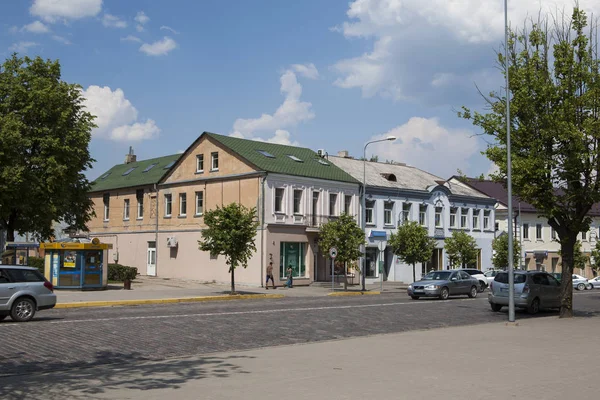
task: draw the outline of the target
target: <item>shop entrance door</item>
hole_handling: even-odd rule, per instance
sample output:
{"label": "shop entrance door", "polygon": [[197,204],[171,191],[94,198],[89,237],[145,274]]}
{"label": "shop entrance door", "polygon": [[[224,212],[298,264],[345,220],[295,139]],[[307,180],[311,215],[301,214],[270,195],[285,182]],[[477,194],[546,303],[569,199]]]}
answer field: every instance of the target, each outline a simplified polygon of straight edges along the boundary
{"label": "shop entrance door", "polygon": [[148,242],[147,259],[147,275],[152,276],[156,276],[156,242]]}

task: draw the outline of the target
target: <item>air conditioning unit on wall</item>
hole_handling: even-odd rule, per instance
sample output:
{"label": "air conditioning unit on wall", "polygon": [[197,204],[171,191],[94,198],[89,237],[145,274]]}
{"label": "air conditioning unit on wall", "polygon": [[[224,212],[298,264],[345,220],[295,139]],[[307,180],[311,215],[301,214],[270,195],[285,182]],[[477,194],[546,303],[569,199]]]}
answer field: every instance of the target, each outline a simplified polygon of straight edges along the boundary
{"label": "air conditioning unit on wall", "polygon": [[168,237],[167,240],[167,247],[172,248],[176,247],[178,246],[178,242],[176,238],[177,237]]}

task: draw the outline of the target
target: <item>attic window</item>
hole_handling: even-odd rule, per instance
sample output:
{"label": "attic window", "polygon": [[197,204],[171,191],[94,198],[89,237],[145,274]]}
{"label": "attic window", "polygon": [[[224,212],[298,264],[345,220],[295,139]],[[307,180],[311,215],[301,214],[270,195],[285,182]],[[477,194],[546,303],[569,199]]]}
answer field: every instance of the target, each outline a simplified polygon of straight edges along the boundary
{"label": "attic window", "polygon": [[275,156],[268,152],[264,150],[257,150],[257,152],[268,158],[275,158]]}
{"label": "attic window", "polygon": [[381,173],[381,176],[388,180],[389,181],[393,182],[397,182],[397,179],[395,175],[390,173]]}
{"label": "attic window", "polygon": [[293,155],[287,155],[289,158],[297,162],[303,162],[303,160],[302,160],[297,157]]}
{"label": "attic window", "polygon": [[138,167],[133,167],[129,169],[122,174],[122,176],[126,176],[128,175]]}
{"label": "attic window", "polygon": [[327,166],[331,165],[330,164],[321,159],[317,159],[316,161],[321,164]]}
{"label": "attic window", "polygon": [[112,172],[109,172],[105,174],[100,177],[99,179],[103,180],[107,178],[111,173]]}
{"label": "attic window", "polygon": [[152,164],[146,167],[143,171],[144,173],[149,171],[156,165],[158,164],[156,163],[152,163]]}
{"label": "attic window", "polygon": [[172,167],[175,163],[175,161],[172,161],[164,167],[164,169],[168,169]]}

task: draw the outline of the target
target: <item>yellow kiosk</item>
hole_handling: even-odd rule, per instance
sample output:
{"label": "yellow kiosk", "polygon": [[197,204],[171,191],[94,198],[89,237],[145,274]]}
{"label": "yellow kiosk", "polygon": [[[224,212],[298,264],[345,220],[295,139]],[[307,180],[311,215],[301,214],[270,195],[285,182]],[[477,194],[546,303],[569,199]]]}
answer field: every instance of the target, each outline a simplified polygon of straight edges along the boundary
{"label": "yellow kiosk", "polygon": [[107,287],[108,263],[108,249],[112,249],[112,244],[101,244],[98,238],[94,238],[91,243],[71,242],[49,242],[40,244],[40,249],[43,249],[45,253],[45,277],[58,289],[104,289]]}

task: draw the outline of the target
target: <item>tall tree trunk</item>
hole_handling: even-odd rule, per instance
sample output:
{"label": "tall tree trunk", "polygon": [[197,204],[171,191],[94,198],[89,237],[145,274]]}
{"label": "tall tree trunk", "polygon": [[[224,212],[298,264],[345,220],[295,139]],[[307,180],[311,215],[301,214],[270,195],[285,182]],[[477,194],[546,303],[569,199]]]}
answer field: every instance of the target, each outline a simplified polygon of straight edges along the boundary
{"label": "tall tree trunk", "polygon": [[576,235],[572,237],[568,237],[561,241],[562,272],[561,277],[561,305],[559,317],[562,318],[569,318],[573,317],[573,308],[572,306],[573,294],[572,275],[574,267],[574,248],[576,240]]}
{"label": "tall tree trunk", "polygon": [[416,280],[416,276],[415,263],[412,264],[413,270],[413,282],[417,281]]}
{"label": "tall tree trunk", "polygon": [[6,231],[7,242],[13,242],[15,239],[15,231],[9,227]]}
{"label": "tall tree trunk", "polygon": [[235,269],[232,265],[231,270],[231,294],[235,294],[235,284],[234,273]]}

